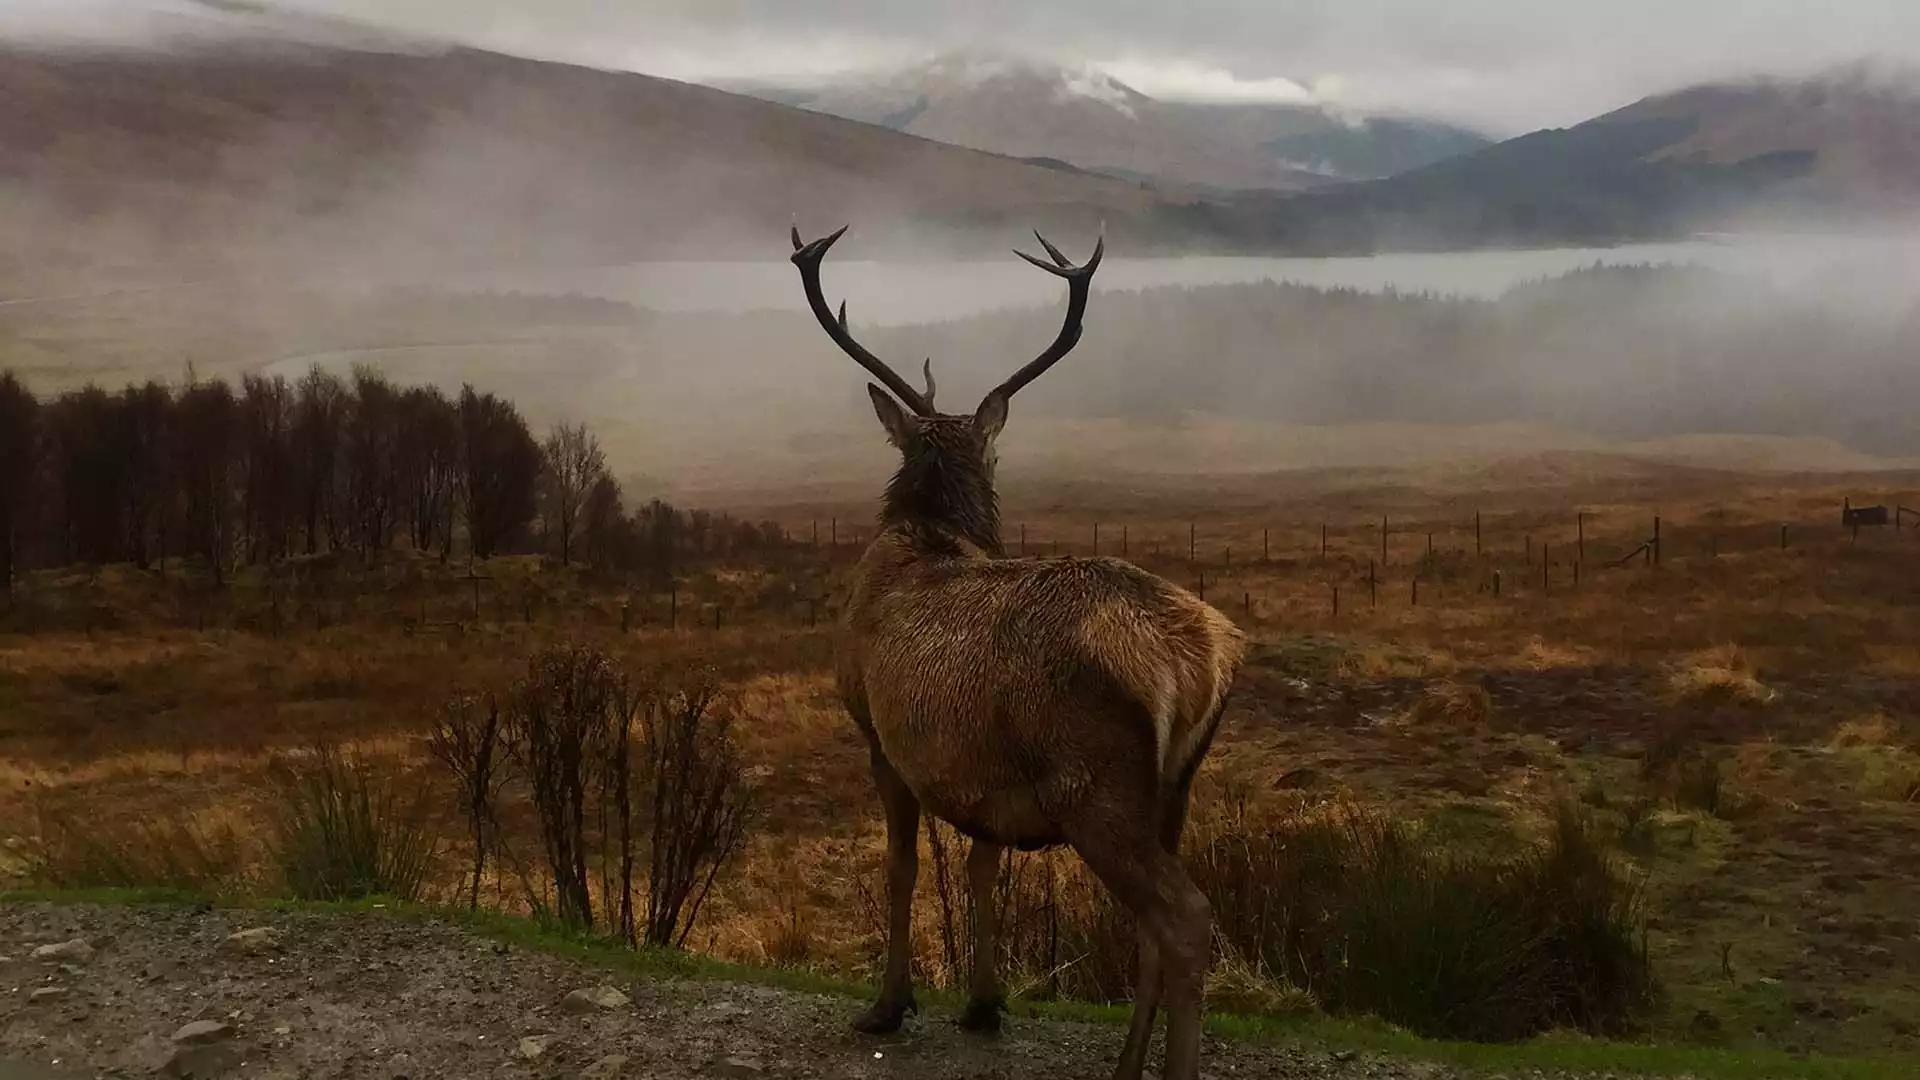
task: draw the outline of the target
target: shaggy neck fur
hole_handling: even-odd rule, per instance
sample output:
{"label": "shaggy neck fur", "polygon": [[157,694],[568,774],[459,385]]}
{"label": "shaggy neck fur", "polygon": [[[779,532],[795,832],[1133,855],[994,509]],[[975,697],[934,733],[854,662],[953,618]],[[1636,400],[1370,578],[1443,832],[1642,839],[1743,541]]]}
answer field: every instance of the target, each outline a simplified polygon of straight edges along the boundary
{"label": "shaggy neck fur", "polygon": [[995,555],[1002,554],[997,499],[983,459],[982,448],[948,436],[963,434],[936,430],[925,431],[905,450],[903,463],[886,488],[881,521],[887,526],[907,526],[919,544],[939,553],[958,553],[952,541],[956,536]]}

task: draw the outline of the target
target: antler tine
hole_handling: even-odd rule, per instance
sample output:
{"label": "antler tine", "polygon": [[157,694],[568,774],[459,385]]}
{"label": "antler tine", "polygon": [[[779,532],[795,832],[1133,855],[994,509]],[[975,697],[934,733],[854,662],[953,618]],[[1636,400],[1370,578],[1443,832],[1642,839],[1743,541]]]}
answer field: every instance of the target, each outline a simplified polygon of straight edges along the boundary
{"label": "antler tine", "polygon": [[799,270],[809,306],[831,339],[845,352],[880,381],[914,412],[922,416],[934,414],[930,394],[923,396],[882,361],[855,341],[847,327],[844,301],[837,316],[823,296],[820,281],[821,266],[828,249],[847,232],[848,226],[842,226],[838,231],[803,245],[796,226],[792,235],[796,248],[790,259]]}
{"label": "antler tine", "polygon": [[1036,239],[1045,249],[1056,265],[1064,268],[1071,265],[1069,260],[1036,229],[1034,233]]}
{"label": "antler tine", "polygon": [[1028,262],[1067,281],[1069,289],[1068,307],[1061,330],[1053,343],[1035,359],[1018,370],[997,388],[995,392],[1010,397],[1049,368],[1077,345],[1083,330],[1083,318],[1090,292],[1091,278],[1101,262],[1104,252],[1104,223],[1092,254],[1084,265],[1074,266],[1036,231],[1036,236],[1054,259],[1054,265],[1016,250],[1016,254]]}
{"label": "antler tine", "polygon": [[929,356],[925,361],[923,367],[925,386],[924,397],[930,406],[934,401],[936,390],[936,384],[931,368],[931,360]]}

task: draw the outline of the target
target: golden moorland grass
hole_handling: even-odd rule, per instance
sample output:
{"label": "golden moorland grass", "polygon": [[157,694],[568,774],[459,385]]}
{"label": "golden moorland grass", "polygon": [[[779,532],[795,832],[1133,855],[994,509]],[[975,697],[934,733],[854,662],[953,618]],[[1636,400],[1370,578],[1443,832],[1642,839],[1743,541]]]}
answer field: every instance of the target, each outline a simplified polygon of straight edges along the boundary
{"label": "golden moorland grass", "polygon": [[[1557,799],[1577,794],[1647,878],[1653,916],[1648,942],[1668,997],[1654,1025],[1661,1036],[1728,1045],[1853,1052],[1920,1048],[1920,932],[1907,899],[1920,883],[1920,695],[1920,534],[1871,529],[1855,541],[1837,528],[1839,490],[1778,484],[1634,502],[1617,491],[1553,490],[1528,508],[1513,497],[1365,491],[1308,505],[1214,511],[1204,490],[1185,506],[1162,492],[1098,515],[1035,501],[1009,507],[1007,533],[1031,553],[1092,551],[1120,552],[1205,593],[1251,632],[1257,644],[1202,787],[1211,806],[1227,798],[1296,816],[1352,803],[1393,813],[1453,845],[1507,850],[1543,833]],[[323,574],[249,570],[216,595],[177,567],[165,577],[124,568],[34,573],[16,589],[0,631],[0,876],[35,871],[89,884],[203,884],[276,891],[262,824],[273,756],[326,738],[427,781],[426,726],[453,693],[503,691],[540,645],[589,640],[631,665],[711,663],[732,691],[739,736],[768,808],[691,941],[719,957],[864,978],[878,957],[881,828],[861,746],[833,692],[828,625],[837,583],[855,549],[845,542],[750,565],[687,568],[674,588],[607,581],[524,557],[492,560],[477,590],[465,567],[394,552],[370,570],[342,560]],[[953,852],[924,858],[916,947],[924,976],[937,983],[956,978]],[[1236,957],[1213,980],[1222,995],[1292,1011],[1306,1000]],[[1059,877],[1059,903],[1092,907],[1098,896],[1057,854],[1021,865]],[[797,538],[839,508],[783,507],[780,521]],[[1620,560],[1647,539],[1661,515],[1661,564]],[[462,858],[450,848],[432,885],[443,896],[457,888]],[[487,901],[513,908],[513,882],[489,880]],[[1050,972],[1024,970],[1014,985],[1043,989]],[[507,830],[528,829],[528,808],[510,805]],[[440,824],[451,847],[462,833],[450,811]],[[839,520],[843,541],[869,524]]]}

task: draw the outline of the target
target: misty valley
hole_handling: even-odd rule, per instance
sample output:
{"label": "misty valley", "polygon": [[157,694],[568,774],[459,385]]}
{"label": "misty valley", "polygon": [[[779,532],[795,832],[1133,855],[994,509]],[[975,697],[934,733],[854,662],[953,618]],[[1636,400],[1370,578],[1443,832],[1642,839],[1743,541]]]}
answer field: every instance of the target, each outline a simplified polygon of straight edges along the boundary
{"label": "misty valley", "polygon": [[1345,7],[1009,7],[992,30],[950,5],[542,5],[353,0],[29,0],[0,10],[0,1077],[668,1077],[1406,1080],[1907,1080],[1920,1066],[1920,158],[1920,14],[1859,0],[1826,13],[1495,4],[1359,16]]}

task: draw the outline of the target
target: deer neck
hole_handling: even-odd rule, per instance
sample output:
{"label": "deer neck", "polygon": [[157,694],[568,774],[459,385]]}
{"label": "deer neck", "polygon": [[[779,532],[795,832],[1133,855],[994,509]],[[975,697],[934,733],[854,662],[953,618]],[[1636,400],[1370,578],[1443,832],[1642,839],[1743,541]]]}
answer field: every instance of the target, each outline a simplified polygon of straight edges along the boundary
{"label": "deer neck", "polygon": [[882,526],[905,533],[914,547],[928,554],[960,555],[971,549],[994,557],[1003,554],[996,492],[982,470],[956,466],[931,455],[903,463],[886,490],[881,518]]}

